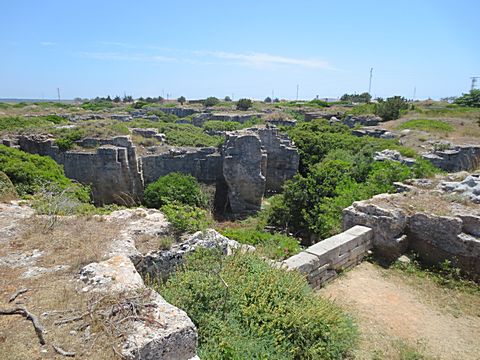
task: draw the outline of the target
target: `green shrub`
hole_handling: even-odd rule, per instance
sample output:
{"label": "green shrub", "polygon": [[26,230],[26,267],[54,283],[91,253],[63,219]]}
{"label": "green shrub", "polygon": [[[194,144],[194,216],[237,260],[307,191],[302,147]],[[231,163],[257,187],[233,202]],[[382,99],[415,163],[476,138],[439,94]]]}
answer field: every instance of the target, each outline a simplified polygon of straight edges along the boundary
{"label": "green shrub", "polygon": [[185,233],[191,233],[202,230],[205,230],[211,223],[208,212],[205,210],[197,207],[175,203],[170,203],[161,207],[161,211],[163,212],[177,234]]}
{"label": "green shrub", "polygon": [[0,171],[0,202],[7,202],[15,199],[18,198],[18,194],[13,184],[9,178],[4,172]]}
{"label": "green shrub", "polygon": [[185,265],[163,285],[153,286],[171,303],[185,310],[198,328],[199,336],[199,357],[207,359],[336,359],[344,358],[355,344],[356,330],[351,321],[338,307],[314,293],[300,274],[274,268],[256,255],[238,253],[225,258],[217,251],[199,249],[187,258]]}
{"label": "green shrub", "polygon": [[89,189],[74,183],[69,179],[65,177],[62,167],[49,157],[29,154],[19,150],[0,145],[0,171],[4,172],[11,180],[20,196],[28,195],[32,195],[38,191],[43,187],[53,184],[60,189],[65,189],[70,188],[74,189],[75,196],[82,202],[89,202]]}
{"label": "green shrub", "polygon": [[376,104],[375,109],[375,114],[381,117],[383,121],[394,120],[400,118],[400,111],[408,109],[408,104],[405,98],[399,96],[389,97],[386,101],[380,101]]}
{"label": "green shrub", "polygon": [[69,150],[73,148],[76,141],[80,140],[83,136],[82,132],[77,129],[73,130],[65,133],[65,135],[61,137],[55,139],[55,143],[60,149],[65,151]]}
{"label": "green shrub", "polygon": [[401,130],[406,129],[411,129],[435,133],[436,132],[444,133],[446,134],[451,132],[454,130],[453,126],[448,123],[441,121],[437,120],[425,119],[412,119],[414,120],[409,120],[397,126],[397,129]]}
{"label": "green shrub", "polygon": [[345,94],[339,99],[342,101],[354,102],[359,103],[368,103],[370,102],[372,97],[371,96],[368,92],[365,92],[361,94]]}
{"label": "green shrub", "polygon": [[45,117],[45,121],[46,120],[53,123],[59,125],[57,124],[67,123],[68,121],[64,118],[61,117],[57,115],[49,115]]}
{"label": "green shrub", "polygon": [[220,100],[218,98],[214,97],[209,97],[203,101],[204,106],[209,107],[210,107],[214,106],[220,103]]}
{"label": "green shrub", "polygon": [[193,176],[176,172],[174,172],[159,178],[159,179],[147,186],[144,192],[144,202],[146,206],[158,209],[165,205],[176,203],[200,207],[204,207],[208,204],[207,197],[202,191],[200,186],[197,181]]}
{"label": "green shrub", "polygon": [[26,129],[40,128],[44,128],[52,126],[52,123],[43,117],[28,117],[30,118],[11,116],[6,117],[0,117],[0,131],[16,131]]}
{"label": "green shrub", "polygon": [[227,228],[220,230],[220,233],[225,236],[240,243],[254,245],[261,254],[269,258],[280,260],[287,258],[300,252],[301,248],[298,240],[290,236],[278,233],[272,234],[270,233],[249,228]]}
{"label": "green shrub", "polygon": [[231,131],[238,130],[243,126],[240,123],[231,121],[211,120],[210,121],[206,121],[203,126],[204,129],[208,131]]}
{"label": "green shrub", "polygon": [[253,105],[253,104],[252,100],[245,98],[243,98],[238,100],[236,106],[237,110],[240,110],[245,111],[252,107]]}
{"label": "green shrub", "polygon": [[468,94],[464,94],[460,97],[455,100],[455,103],[459,105],[470,107],[480,107],[480,89],[472,89]]}

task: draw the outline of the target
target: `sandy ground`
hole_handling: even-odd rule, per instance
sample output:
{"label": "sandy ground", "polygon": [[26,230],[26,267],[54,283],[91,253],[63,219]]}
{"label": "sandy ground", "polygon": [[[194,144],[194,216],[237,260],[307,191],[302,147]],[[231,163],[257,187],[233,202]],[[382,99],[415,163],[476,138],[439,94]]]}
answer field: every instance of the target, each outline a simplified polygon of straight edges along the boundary
{"label": "sandy ground", "polygon": [[423,354],[426,358],[459,360],[480,359],[480,297],[454,290],[442,288],[430,280],[417,278],[413,275],[405,275],[395,270],[384,269],[365,261],[356,268],[337,279],[319,291],[321,295],[332,299],[354,317],[358,325],[360,333],[359,347],[355,352],[355,359],[416,359],[421,357],[408,357],[408,352]]}

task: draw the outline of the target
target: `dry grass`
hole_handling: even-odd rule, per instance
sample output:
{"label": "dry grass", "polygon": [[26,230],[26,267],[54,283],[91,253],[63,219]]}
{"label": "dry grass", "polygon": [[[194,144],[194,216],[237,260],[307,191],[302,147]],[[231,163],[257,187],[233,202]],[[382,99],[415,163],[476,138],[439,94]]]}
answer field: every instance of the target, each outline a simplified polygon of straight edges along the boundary
{"label": "dry grass", "polygon": [[[31,253],[35,248],[43,252],[43,256],[38,258],[34,266],[50,269],[59,265],[68,266],[57,271],[23,279],[22,274],[33,267],[20,265],[15,268],[0,266],[0,307],[9,309],[14,306],[8,303],[9,296],[21,288],[30,288],[28,292],[18,297],[16,301],[20,302],[38,317],[47,331],[46,336],[47,346],[40,345],[30,322],[19,316],[0,316],[0,352],[2,359],[20,359],[63,358],[54,352],[52,344],[57,345],[68,351],[74,351],[79,359],[110,359],[117,358],[111,346],[118,346],[120,338],[116,337],[117,333],[105,327],[105,322],[94,314],[84,319],[61,325],[54,324],[58,320],[85,313],[92,302],[98,300],[98,295],[81,293],[77,291],[81,284],[74,278],[80,268],[87,263],[102,260],[103,255],[107,250],[111,240],[117,235],[118,224],[102,221],[97,217],[72,217],[60,218],[52,231],[45,231],[46,218],[41,217],[33,217],[22,222],[21,228],[13,238],[4,241],[4,245],[0,250],[0,257],[15,253]],[[100,305],[105,309],[120,300],[112,297],[103,299]],[[88,331],[85,324],[90,325]]]}

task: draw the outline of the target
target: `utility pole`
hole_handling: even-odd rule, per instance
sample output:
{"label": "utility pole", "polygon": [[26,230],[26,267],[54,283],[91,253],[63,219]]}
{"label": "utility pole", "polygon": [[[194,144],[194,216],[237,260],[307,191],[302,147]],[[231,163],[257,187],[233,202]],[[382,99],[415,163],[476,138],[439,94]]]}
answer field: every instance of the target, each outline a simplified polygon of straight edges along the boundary
{"label": "utility pole", "polygon": [[480,77],[476,76],[474,76],[470,78],[472,80],[471,85],[471,90],[474,90],[476,85],[477,80],[480,78]]}
{"label": "utility pole", "polygon": [[373,66],[370,70],[369,85],[369,95],[371,92],[371,88],[373,73]]}
{"label": "utility pole", "polygon": [[299,86],[297,83],[296,90],[296,99],[298,102],[299,94]]}
{"label": "utility pole", "polygon": [[415,101],[416,95],[416,87],[415,85],[413,92],[413,96],[412,100]]}
{"label": "utility pole", "polygon": [[60,102],[61,99],[60,94],[60,90],[57,86],[58,101]]}

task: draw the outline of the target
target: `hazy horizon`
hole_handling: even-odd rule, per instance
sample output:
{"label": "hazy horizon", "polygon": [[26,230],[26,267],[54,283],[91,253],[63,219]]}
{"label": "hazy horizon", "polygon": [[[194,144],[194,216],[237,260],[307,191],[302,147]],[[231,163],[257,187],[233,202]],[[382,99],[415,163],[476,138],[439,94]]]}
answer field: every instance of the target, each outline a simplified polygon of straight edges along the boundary
{"label": "hazy horizon", "polygon": [[388,5],[381,1],[346,1],[339,3],[316,1],[256,1],[228,2],[217,1],[197,2],[191,1],[161,3],[157,1],[130,2],[122,1],[85,1],[80,4],[56,1],[39,2],[25,1],[4,3],[0,17],[0,42],[3,52],[0,62],[0,98],[35,99],[56,99],[59,87],[62,99],[89,98],[127,94],[135,97],[204,98],[208,96],[263,99],[268,96],[295,100],[298,85],[300,99],[337,98],[346,93],[368,92],[370,68],[373,72],[371,95],[375,97],[401,96],[418,99],[458,96],[470,89],[470,76],[480,76],[480,61],[476,25],[480,4],[473,1],[459,1],[455,4],[445,1],[407,1]]}

